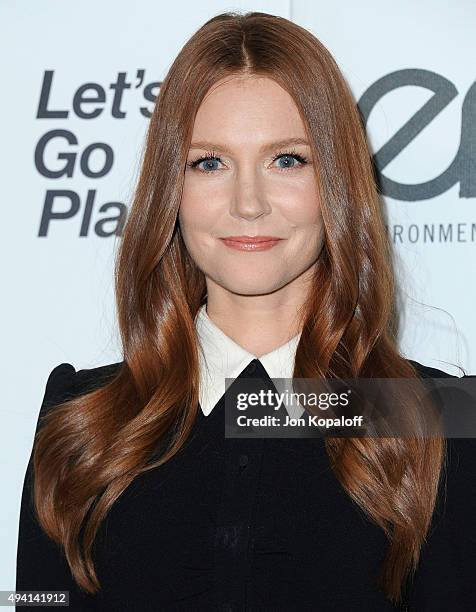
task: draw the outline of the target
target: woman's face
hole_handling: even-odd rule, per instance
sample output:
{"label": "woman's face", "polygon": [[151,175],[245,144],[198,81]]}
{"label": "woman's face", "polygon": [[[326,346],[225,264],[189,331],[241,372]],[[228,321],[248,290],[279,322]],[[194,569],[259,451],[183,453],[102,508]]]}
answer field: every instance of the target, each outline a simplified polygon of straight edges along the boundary
{"label": "woman's face", "polygon": [[[183,239],[192,258],[205,275],[209,294],[211,284],[240,295],[262,295],[303,283],[311,273],[323,245],[323,228],[315,175],[304,125],[292,97],[271,78],[252,76],[234,76],[223,79],[213,86],[204,99],[196,116],[186,168],[183,195],[179,213],[179,221]],[[231,236],[270,236],[280,238],[272,247],[259,250],[252,247],[238,249],[229,245],[221,239]],[[284,143],[292,139],[298,142]]]}

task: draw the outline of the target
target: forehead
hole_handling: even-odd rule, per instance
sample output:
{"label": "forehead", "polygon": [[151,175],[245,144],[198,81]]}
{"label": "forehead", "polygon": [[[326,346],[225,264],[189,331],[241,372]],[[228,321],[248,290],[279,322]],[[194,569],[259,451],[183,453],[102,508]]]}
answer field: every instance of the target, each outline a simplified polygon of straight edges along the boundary
{"label": "forehead", "polygon": [[298,109],[291,95],[275,81],[268,77],[252,75],[234,75],[223,78],[212,86],[205,96],[195,117],[192,141],[216,139],[221,142],[228,141],[236,146],[267,141],[271,139],[306,138],[306,129]]}

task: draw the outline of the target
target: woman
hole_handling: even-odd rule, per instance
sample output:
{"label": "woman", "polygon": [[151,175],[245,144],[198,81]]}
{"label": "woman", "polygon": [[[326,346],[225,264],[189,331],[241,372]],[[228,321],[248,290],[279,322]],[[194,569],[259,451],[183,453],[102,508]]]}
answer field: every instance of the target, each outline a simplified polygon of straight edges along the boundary
{"label": "woman", "polygon": [[[270,377],[444,377],[449,375],[400,356],[394,339],[394,281],[371,161],[355,102],[330,53],[308,31],[280,17],[255,12],[246,14],[226,13],[209,20],[183,47],[162,85],[150,123],[140,178],[116,263],[116,295],[124,359],[118,363],[76,372],[72,364],[59,364],[49,376],[22,498],[16,590],[69,590],[70,608],[81,610],[398,610],[469,610],[475,602],[472,514],[476,500],[470,440],[458,442],[462,472],[450,466],[447,517],[441,515],[445,451],[443,438],[229,439],[224,433],[225,378],[250,378],[267,385]],[[470,531],[468,539],[459,537],[463,527]]]}

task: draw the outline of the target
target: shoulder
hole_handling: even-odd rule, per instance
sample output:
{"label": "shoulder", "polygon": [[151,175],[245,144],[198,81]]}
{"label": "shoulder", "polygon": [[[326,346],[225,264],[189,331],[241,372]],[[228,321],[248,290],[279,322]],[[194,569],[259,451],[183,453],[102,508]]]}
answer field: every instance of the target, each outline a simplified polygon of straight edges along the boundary
{"label": "shoulder", "polygon": [[446,468],[451,475],[453,482],[458,482],[460,487],[461,499],[471,490],[473,502],[472,509],[476,511],[476,465],[475,406],[474,399],[476,391],[476,375],[466,374],[460,377],[452,375],[439,369],[425,365],[413,360],[408,360],[415,368],[422,379],[441,379],[432,381],[432,398],[435,399],[441,409],[446,433],[446,445],[447,453]]}
{"label": "shoulder", "polygon": [[112,380],[119,372],[125,361],[118,362],[87,369],[83,369],[77,370],[72,364],[65,362],[54,367],[49,374],[47,380],[40,412],[40,418],[52,407],[98,388]]}
{"label": "shoulder", "polygon": [[[476,533],[474,518],[476,511],[476,439],[463,423],[459,426],[458,415],[470,410],[474,418],[474,402],[471,407],[465,391],[472,387],[476,377],[472,375],[455,376],[443,371],[408,359],[425,383],[438,393],[432,395],[442,410],[445,427],[445,451],[439,483],[438,492],[429,530],[422,546],[418,566],[409,593],[408,610],[447,609],[463,610],[470,609],[469,603],[476,595],[474,584]],[[464,607],[466,600],[469,607]]]}
{"label": "shoulder", "polygon": [[117,362],[88,369],[81,369],[75,373],[75,386],[74,384],[75,393],[79,395],[89,392],[106,384],[117,376],[125,363],[124,361]]}
{"label": "shoulder", "polygon": [[[474,394],[476,390],[476,375],[466,374],[460,377],[449,374],[439,369],[425,365],[413,360],[409,360],[422,378],[441,379],[432,381],[433,392],[432,396],[437,402],[442,411],[446,435],[446,459],[444,465],[444,494],[448,495],[447,508],[452,508],[455,517],[459,516],[459,519],[455,519],[459,527],[463,527],[461,515],[457,510],[459,508],[468,511],[467,519],[476,512],[476,457],[475,416]],[[476,539],[476,534],[473,530],[472,537]]]}
{"label": "shoulder", "polygon": [[444,371],[437,368],[431,367],[414,360],[410,359],[407,360],[415,369],[421,378],[459,378],[456,376],[448,373]]}
{"label": "shoulder", "polygon": [[[467,416],[466,427],[466,431],[475,437],[476,435],[476,424],[474,412],[475,407],[474,400],[476,396],[476,375],[465,374],[461,376],[456,376],[435,368],[420,363],[413,360],[407,360],[412,364],[419,375],[423,379],[428,379],[424,381],[425,387],[430,390],[432,399],[436,400],[443,412],[443,417],[450,420],[450,425],[457,425],[457,419],[464,415]],[[462,437],[463,431],[459,431],[454,437]],[[450,428],[447,432],[452,431]],[[448,437],[452,437],[450,433]]]}

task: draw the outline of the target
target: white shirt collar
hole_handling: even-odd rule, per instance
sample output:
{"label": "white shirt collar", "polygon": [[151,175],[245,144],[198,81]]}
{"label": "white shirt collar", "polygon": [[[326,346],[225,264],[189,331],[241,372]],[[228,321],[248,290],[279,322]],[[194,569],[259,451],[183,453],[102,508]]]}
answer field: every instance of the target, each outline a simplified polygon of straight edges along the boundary
{"label": "white shirt collar", "polygon": [[[252,360],[258,357],[247,351],[228,336],[217,326],[213,323],[206,311],[206,304],[202,304],[195,319],[195,324],[199,343],[200,373],[200,406],[205,416],[209,415],[218,401],[225,392],[225,378],[236,378]],[[281,378],[292,379],[295,355],[301,332],[300,332],[286,343],[259,358],[262,364],[271,378]]]}

